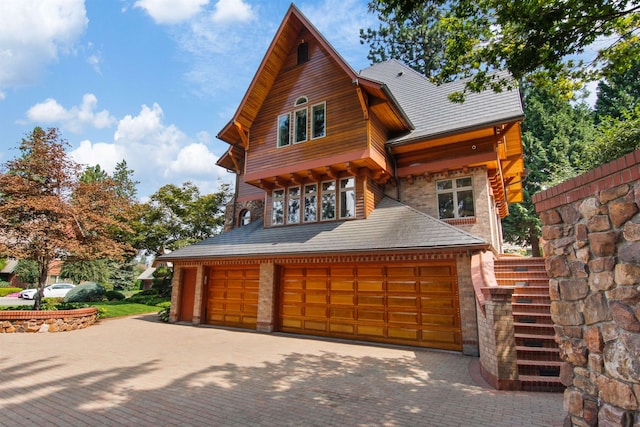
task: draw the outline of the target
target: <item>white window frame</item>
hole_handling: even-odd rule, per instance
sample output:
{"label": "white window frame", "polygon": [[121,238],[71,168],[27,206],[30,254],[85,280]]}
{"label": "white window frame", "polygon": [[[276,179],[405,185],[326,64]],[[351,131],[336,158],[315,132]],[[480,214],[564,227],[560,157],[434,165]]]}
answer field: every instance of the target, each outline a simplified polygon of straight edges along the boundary
{"label": "white window frame", "polygon": [[[356,214],[356,176],[344,178],[339,180],[339,218],[344,219],[355,218]],[[351,195],[353,204],[351,212],[345,212],[345,209],[349,207],[349,195]],[[344,186],[343,188],[343,183],[348,183],[351,179],[353,182],[353,186]]]}
{"label": "white window frame", "polygon": [[[444,220],[448,219],[469,218],[475,217],[475,199],[473,185],[473,177],[469,176],[463,176],[465,177],[460,177],[443,180],[439,180],[435,182],[437,197],[436,197],[438,216],[439,218]],[[467,216],[461,216],[459,212],[459,203],[463,201],[458,200],[459,193],[471,191],[471,196],[473,212],[473,215]],[[440,194],[452,194],[452,198],[453,204],[452,209],[453,217],[442,217],[440,214]],[[470,179],[472,183],[468,186],[458,186],[457,182],[462,179]],[[451,181],[451,188],[442,190],[439,189],[439,183],[447,182]]]}
{"label": "white window frame", "polygon": [[[321,182],[320,193],[320,221],[331,221],[336,220],[337,216],[337,208],[338,210],[337,201],[337,184],[336,180],[330,180]],[[333,195],[333,217],[327,218],[324,217],[325,211],[325,195]],[[324,191],[324,184],[329,184],[329,183],[333,184],[333,190]]]}
{"label": "white window frame", "polygon": [[[284,188],[281,188],[273,190],[272,195],[272,225],[283,225],[285,220],[286,213],[285,208],[286,195],[286,191]],[[277,209],[276,208],[277,204],[281,204],[281,209],[282,217],[279,222],[276,216]]]}
{"label": "white window frame", "polygon": [[[311,108],[310,120],[311,140],[322,138],[326,137],[326,113],[327,115],[326,106],[326,101],[320,103],[312,105]],[[323,110],[323,131],[322,135],[315,136],[315,112],[316,108],[321,106]]]}
{"label": "white window frame", "polygon": [[[291,113],[285,113],[287,114],[282,114],[277,117],[277,147],[280,148],[286,147],[291,145]],[[288,118],[287,135],[287,140],[286,144],[281,144],[281,138],[282,132],[281,123],[281,119],[285,119],[283,118]]]}
{"label": "white window frame", "polygon": [[[293,143],[296,144],[302,143],[308,141],[308,128],[309,118],[308,109],[307,107],[295,110],[293,114],[294,119],[293,134]],[[304,113],[304,139],[298,139],[298,117],[299,113]]]}
{"label": "white window frame", "polygon": [[[297,224],[301,222],[301,186],[293,186],[287,188],[287,204],[286,202],[287,210],[287,216],[286,214],[288,224]],[[292,207],[294,207],[293,203],[297,201],[297,219],[292,217]],[[298,189],[297,194],[292,194],[292,190]]]}
{"label": "white window frame", "polygon": [[[303,212],[303,222],[318,222],[318,205],[319,195],[318,191],[319,185],[318,183],[313,183],[311,184],[306,184],[304,187],[304,191],[303,196],[304,200],[302,208]],[[307,200],[311,198],[315,201],[308,203],[314,207],[313,209],[314,219],[307,219]],[[307,192],[307,189],[311,187],[315,190]]]}

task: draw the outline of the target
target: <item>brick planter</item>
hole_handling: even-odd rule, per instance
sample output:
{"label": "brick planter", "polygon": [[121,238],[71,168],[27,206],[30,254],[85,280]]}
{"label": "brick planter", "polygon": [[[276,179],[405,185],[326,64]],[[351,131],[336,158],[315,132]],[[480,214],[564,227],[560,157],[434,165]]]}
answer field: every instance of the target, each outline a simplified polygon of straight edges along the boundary
{"label": "brick planter", "polygon": [[567,387],[564,397],[564,405],[572,425],[587,426],[640,426],[640,149],[623,157],[535,195],[533,199],[543,224],[542,233],[547,272],[550,277],[551,312],[558,344],[565,364],[561,370],[561,378]]}
{"label": "brick planter", "polygon": [[42,332],[60,332],[81,329],[85,328],[95,323],[97,318],[98,309],[94,307],[68,310],[49,311],[19,310],[4,310],[0,311],[0,333]]}

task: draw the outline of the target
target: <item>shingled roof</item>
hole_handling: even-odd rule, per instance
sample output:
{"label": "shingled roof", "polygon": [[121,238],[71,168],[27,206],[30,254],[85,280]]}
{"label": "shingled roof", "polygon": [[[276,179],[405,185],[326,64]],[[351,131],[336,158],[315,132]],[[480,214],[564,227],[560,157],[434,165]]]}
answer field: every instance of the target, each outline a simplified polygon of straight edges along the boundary
{"label": "shingled roof", "polygon": [[407,250],[482,249],[487,247],[488,243],[484,240],[389,198],[384,198],[367,219],[317,223],[297,226],[264,228],[261,221],[254,222],[245,227],[237,228],[162,256],[157,259],[163,261],[259,256],[320,254]]}
{"label": "shingled roof", "polygon": [[397,60],[389,60],[359,71],[362,76],[385,84],[415,127],[411,132],[391,140],[387,144],[396,145],[418,139],[428,139],[523,119],[524,115],[519,90],[505,90],[499,93],[488,90],[478,93],[467,93],[464,103],[454,103],[447,98],[451,93],[464,91],[465,79],[440,85],[433,84],[426,77]]}

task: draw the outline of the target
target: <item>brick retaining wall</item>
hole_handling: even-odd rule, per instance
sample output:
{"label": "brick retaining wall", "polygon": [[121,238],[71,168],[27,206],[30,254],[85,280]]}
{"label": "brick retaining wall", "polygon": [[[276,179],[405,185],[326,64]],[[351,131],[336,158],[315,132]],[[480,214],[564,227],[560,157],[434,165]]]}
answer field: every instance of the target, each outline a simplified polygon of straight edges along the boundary
{"label": "brick retaining wall", "polygon": [[561,379],[567,387],[564,397],[564,407],[571,425],[582,426],[640,426],[640,149],[625,156],[535,195],[533,199],[543,224],[542,241],[550,283],[551,309],[558,344],[565,364],[561,371]]}
{"label": "brick retaining wall", "polygon": [[0,310],[0,333],[44,332],[60,332],[85,328],[95,323],[97,319],[98,308],[92,307],[78,309],[68,310],[37,311],[33,310]]}

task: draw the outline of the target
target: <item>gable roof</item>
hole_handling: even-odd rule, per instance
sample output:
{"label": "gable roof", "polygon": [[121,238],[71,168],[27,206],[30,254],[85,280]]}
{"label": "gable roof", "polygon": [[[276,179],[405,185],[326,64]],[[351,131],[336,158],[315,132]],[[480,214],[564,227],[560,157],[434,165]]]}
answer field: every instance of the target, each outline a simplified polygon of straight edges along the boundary
{"label": "gable roof", "polygon": [[297,226],[264,228],[260,220],[159,257],[161,261],[262,256],[321,254],[409,250],[447,250],[485,249],[489,244],[482,239],[385,196],[367,219],[317,223]]}
{"label": "gable roof", "polygon": [[465,79],[439,85],[433,84],[423,75],[397,60],[381,62],[360,71],[360,75],[380,82],[386,85],[416,128],[406,134],[390,140],[387,144],[396,145],[418,139],[428,139],[510,122],[522,120],[524,116],[519,90],[505,90],[499,93],[489,90],[478,93],[467,93],[464,103],[455,103],[449,100],[448,94],[464,91]]}
{"label": "gable roof", "polygon": [[218,134],[218,138],[234,146],[246,148],[246,136],[252,124],[280,71],[284,62],[292,48],[300,42],[298,35],[304,29],[314,38],[342,70],[354,83],[354,93],[356,86],[360,86],[374,97],[382,99],[395,119],[396,126],[406,129],[411,129],[412,125],[407,116],[384,84],[360,75],[350,66],[296,6],[292,2],[243,98],[233,117]]}

